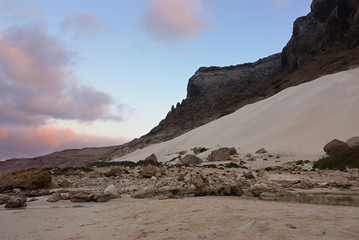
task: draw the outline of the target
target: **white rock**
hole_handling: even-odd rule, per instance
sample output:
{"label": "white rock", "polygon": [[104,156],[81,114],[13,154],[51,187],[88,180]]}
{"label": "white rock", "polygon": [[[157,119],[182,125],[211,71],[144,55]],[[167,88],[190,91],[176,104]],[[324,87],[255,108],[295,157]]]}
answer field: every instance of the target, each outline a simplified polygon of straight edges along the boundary
{"label": "white rock", "polygon": [[115,196],[119,196],[120,195],[117,188],[112,184],[110,185],[104,190],[104,194],[111,194]]}

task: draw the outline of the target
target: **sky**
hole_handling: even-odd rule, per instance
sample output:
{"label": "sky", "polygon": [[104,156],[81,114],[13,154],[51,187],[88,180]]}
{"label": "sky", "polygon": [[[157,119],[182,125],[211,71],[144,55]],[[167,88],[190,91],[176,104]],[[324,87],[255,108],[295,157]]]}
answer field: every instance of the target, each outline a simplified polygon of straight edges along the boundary
{"label": "sky", "polygon": [[309,13],[311,0],[115,0],[0,0],[0,160],[18,157],[32,157],[71,148],[118,145],[146,134],[164,118],[172,106],[186,98],[186,89],[188,80],[200,66],[224,66],[252,62],[272,54],[280,52],[290,38],[294,20]]}

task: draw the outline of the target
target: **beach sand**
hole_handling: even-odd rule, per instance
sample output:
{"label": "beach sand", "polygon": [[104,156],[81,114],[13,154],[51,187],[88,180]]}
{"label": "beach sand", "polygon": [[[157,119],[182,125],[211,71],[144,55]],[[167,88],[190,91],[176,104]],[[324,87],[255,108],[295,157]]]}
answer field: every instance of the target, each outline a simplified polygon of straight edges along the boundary
{"label": "beach sand", "polygon": [[359,208],[338,206],[316,205],[257,200],[234,197],[199,197],[193,198],[157,200],[153,199],[138,200],[124,199],[114,200],[101,204],[75,204],[70,202],[46,203],[44,198],[29,204],[28,209],[18,210],[0,210],[0,231],[1,239],[68,239],[114,239],[118,240],[143,239],[274,239],[359,239]]}

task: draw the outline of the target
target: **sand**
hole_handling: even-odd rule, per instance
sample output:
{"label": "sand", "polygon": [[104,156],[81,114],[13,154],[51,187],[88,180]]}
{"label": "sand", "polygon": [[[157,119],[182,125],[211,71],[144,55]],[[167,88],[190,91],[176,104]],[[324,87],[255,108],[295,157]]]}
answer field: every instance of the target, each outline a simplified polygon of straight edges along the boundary
{"label": "sand", "polygon": [[[288,88],[271,97],[253,104],[247,105],[235,112],[191,131],[172,140],[147,147],[115,160],[120,161],[126,160],[135,161],[141,160],[154,153],[160,161],[167,161],[178,156],[177,152],[186,150],[190,153],[190,149],[197,147],[204,147],[214,149],[221,147],[235,147],[240,154],[244,154],[255,151],[263,147],[272,153],[298,157],[294,160],[318,158],[324,154],[323,146],[330,141],[335,138],[345,141],[351,137],[359,135],[358,123],[359,119],[359,68],[321,77],[313,81],[294,87]],[[204,159],[210,153],[206,152],[199,156]]]}
{"label": "sand", "polygon": [[84,207],[70,207],[76,204],[54,203],[50,206],[56,206],[48,209],[46,202],[43,206],[41,200],[32,207],[30,202],[28,209],[20,210],[0,210],[0,233],[1,239],[69,239],[115,239],[119,240],[142,239],[274,239],[359,239],[359,208],[349,207],[300,204],[254,200],[248,200],[236,197],[199,197],[181,199],[159,200],[148,199],[139,201],[131,200],[113,200],[107,203],[88,205]]}

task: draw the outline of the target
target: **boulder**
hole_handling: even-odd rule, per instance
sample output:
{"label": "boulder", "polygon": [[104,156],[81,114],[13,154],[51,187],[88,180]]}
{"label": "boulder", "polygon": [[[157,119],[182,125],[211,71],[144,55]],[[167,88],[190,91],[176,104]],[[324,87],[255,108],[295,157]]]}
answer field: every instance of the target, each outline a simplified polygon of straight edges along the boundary
{"label": "boulder", "polygon": [[158,160],[155,154],[151,154],[151,155],[145,158],[145,161],[151,161],[157,163],[158,161]]}
{"label": "boulder", "polygon": [[265,192],[268,192],[269,190],[268,186],[266,184],[262,183],[258,183],[254,185],[248,190],[255,196],[259,196],[261,193]]}
{"label": "boulder", "polygon": [[334,139],[325,145],[323,149],[329,155],[331,155],[344,152],[348,150],[349,148],[348,144],[344,142],[337,139]]}
{"label": "boulder", "polygon": [[55,193],[48,198],[47,201],[48,202],[59,202],[57,201],[61,200],[61,194],[57,192]]}
{"label": "boulder", "polygon": [[115,198],[114,195],[110,194],[104,194],[106,193],[95,196],[95,202],[106,202],[110,200]]}
{"label": "boulder", "polygon": [[181,161],[180,159],[181,163],[186,164],[198,164],[203,162],[202,159],[194,155],[188,154],[186,155],[182,158],[181,157]]}
{"label": "boulder", "polygon": [[12,196],[8,201],[5,206],[5,208],[21,208],[26,206],[27,205],[26,203],[26,199],[27,198],[23,197]]}
{"label": "boulder", "polygon": [[106,188],[103,193],[106,195],[111,195],[115,197],[120,197],[120,194],[117,188],[112,184],[107,187]]}
{"label": "boulder", "polygon": [[94,194],[92,193],[84,192],[80,192],[75,194],[70,197],[71,202],[89,202],[94,200]]}
{"label": "boulder", "polygon": [[235,148],[230,148],[225,147],[212,151],[211,153],[208,157],[207,160],[212,161],[225,161],[230,160],[230,156],[233,155],[237,154]]}
{"label": "boulder", "polygon": [[359,136],[355,136],[357,137],[353,137],[347,140],[346,142],[350,148],[355,148],[359,146]]}
{"label": "boulder", "polygon": [[0,205],[6,204],[9,200],[10,198],[11,197],[5,194],[0,194]]}
{"label": "boulder", "polygon": [[263,148],[261,148],[254,153],[259,154],[264,154],[269,152]]}
{"label": "boulder", "polygon": [[156,176],[157,172],[158,172],[157,167],[149,165],[144,167],[143,168],[141,171],[141,173],[142,177],[147,178],[151,178],[152,176]]}
{"label": "boulder", "polygon": [[0,178],[0,193],[6,190],[10,190],[14,188],[19,188],[23,190],[31,190],[43,188],[48,188],[51,183],[52,179],[52,175],[48,171],[44,170],[36,169],[32,169],[28,170],[21,170],[9,173],[4,173]]}

